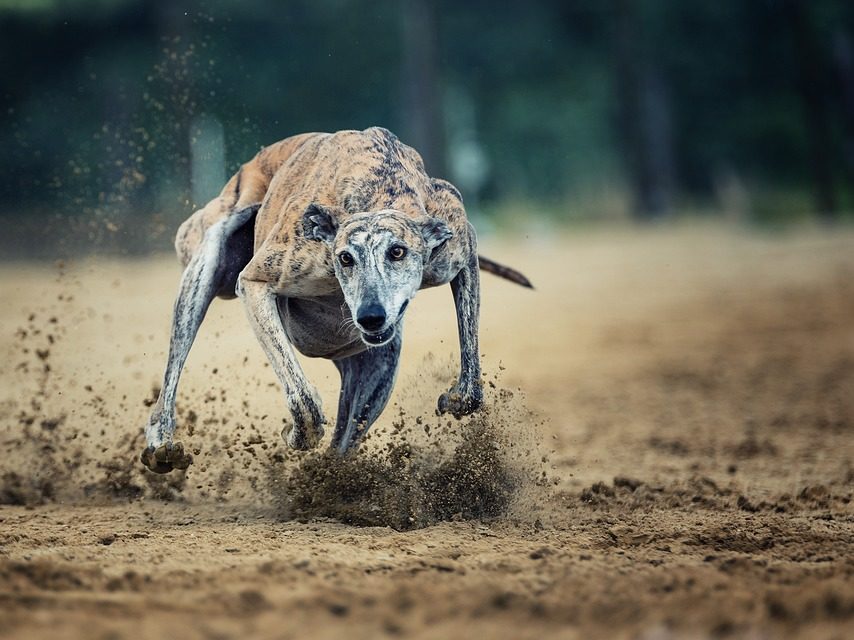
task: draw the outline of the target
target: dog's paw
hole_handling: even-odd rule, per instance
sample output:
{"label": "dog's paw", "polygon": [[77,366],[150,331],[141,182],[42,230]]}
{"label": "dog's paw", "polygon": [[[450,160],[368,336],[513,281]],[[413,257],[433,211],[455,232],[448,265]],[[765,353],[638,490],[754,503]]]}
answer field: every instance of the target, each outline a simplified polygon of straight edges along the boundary
{"label": "dog's paw", "polygon": [[283,439],[289,448],[303,451],[315,448],[325,433],[323,426],[326,422],[319,397],[314,389],[305,389],[305,393],[289,395],[287,399],[293,421],[290,425],[286,424],[281,433]]}
{"label": "dog's paw", "polygon": [[179,442],[161,444],[159,447],[147,446],[139,457],[144,466],[153,472],[163,474],[167,473],[175,469],[187,469],[193,461],[192,455],[184,451],[183,445]]}
{"label": "dog's paw", "polygon": [[282,436],[287,446],[295,450],[306,451],[315,448],[319,443],[325,432],[323,426],[319,425],[314,427],[302,428],[293,427],[289,429],[286,427],[282,432]]}
{"label": "dog's paw", "polygon": [[449,413],[458,419],[473,413],[482,407],[483,403],[483,396],[481,386],[475,385],[465,392],[456,386],[441,395],[438,401],[438,415]]}

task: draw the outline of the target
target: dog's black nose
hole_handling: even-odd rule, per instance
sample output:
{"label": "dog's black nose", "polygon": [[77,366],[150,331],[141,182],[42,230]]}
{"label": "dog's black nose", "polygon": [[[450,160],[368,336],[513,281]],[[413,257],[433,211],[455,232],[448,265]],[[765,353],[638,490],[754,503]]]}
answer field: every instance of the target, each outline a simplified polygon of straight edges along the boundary
{"label": "dog's black nose", "polygon": [[383,326],[386,320],[386,315],[383,307],[377,304],[371,304],[361,307],[358,312],[357,322],[361,327],[367,331],[377,331]]}

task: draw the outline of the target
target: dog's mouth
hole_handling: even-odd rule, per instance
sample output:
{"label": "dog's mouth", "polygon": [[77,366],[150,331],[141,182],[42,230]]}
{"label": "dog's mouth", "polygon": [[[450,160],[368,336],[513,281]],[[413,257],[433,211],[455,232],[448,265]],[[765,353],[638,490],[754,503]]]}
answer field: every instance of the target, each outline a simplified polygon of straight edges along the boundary
{"label": "dog's mouth", "polygon": [[382,331],[376,332],[368,332],[362,331],[361,336],[363,341],[370,346],[381,346],[387,343],[394,338],[398,327],[403,317],[404,312],[409,304],[409,300],[406,300],[399,309],[398,316],[395,322]]}
{"label": "dog's mouth", "polygon": [[394,324],[382,331],[374,333],[362,332],[361,335],[363,341],[370,346],[380,346],[385,344],[393,338],[396,332],[396,324]]}

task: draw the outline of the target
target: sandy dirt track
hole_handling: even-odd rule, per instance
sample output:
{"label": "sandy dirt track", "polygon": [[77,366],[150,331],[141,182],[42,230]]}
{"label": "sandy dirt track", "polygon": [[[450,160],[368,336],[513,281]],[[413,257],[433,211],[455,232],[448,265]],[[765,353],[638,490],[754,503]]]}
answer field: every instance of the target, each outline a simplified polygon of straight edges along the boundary
{"label": "sandy dirt track", "polygon": [[[291,455],[280,442],[284,400],[237,302],[215,301],[188,362],[179,397],[179,437],[196,455],[189,472],[162,478],[143,473],[137,458],[146,407],[164,365],[169,313],[178,275],[175,259],[87,259],[63,265],[0,264],[2,389],[0,397],[0,636],[23,638],[329,638],[420,637],[559,638],[854,637],[854,232],[815,231],[772,236],[715,227],[582,232],[515,245],[484,241],[483,254],[525,271],[538,288],[533,293],[484,275],[481,337],[490,408],[485,418],[459,423],[433,417],[434,402],[451,381],[458,346],[449,291],[423,291],[408,311],[402,370],[392,402],[357,460],[325,477],[319,454]],[[327,417],[334,413],[338,374],[325,360],[304,362],[322,394]],[[426,486],[413,480],[426,468],[443,480]]]}

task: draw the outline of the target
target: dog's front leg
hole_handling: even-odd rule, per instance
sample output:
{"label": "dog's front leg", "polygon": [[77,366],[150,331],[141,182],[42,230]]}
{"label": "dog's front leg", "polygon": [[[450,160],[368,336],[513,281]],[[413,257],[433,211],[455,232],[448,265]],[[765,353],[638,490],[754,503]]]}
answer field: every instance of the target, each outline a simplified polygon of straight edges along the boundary
{"label": "dog's front leg", "polygon": [[239,277],[237,293],[242,300],[251,325],[286,394],[286,400],[293,419],[293,425],[289,433],[282,432],[282,436],[290,447],[304,450],[315,446],[323,435],[323,416],[319,397],[313,386],[307,381],[283,327],[278,309],[276,292],[270,283],[250,280],[243,274]]}
{"label": "dog's front leg", "polygon": [[482,406],[483,398],[478,340],[479,303],[480,299],[479,282],[479,273],[476,250],[472,231],[472,239],[469,257],[464,267],[451,282],[457,316],[461,358],[461,367],[459,379],[452,388],[439,397],[438,408],[440,413],[450,413],[458,418],[472,413]]}

